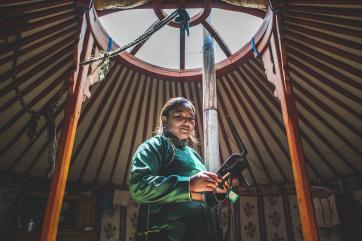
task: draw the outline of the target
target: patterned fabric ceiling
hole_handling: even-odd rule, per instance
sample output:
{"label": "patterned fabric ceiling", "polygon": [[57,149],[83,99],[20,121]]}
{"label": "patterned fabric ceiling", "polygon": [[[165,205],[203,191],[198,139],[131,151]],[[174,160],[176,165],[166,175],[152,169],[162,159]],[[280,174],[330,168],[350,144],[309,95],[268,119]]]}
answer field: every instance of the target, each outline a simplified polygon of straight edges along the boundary
{"label": "patterned fabric ceiling", "polygon": [[[362,8],[360,1],[314,1],[286,0],[284,31],[289,68],[298,111],[300,135],[310,179],[315,180],[362,175],[361,140],[361,104]],[[75,37],[80,22],[78,5],[73,1],[29,1],[23,0],[0,5],[1,24],[0,53],[0,167],[1,173],[45,177],[49,173],[47,130],[44,118],[40,119],[38,130],[33,141],[28,138],[28,125],[31,117],[27,108],[38,112],[50,105],[63,85],[69,79],[69,71],[72,66]],[[140,143],[151,136],[157,124],[157,117],[163,103],[170,97],[184,96],[192,100],[197,106],[197,133],[201,140],[201,145],[196,147],[202,154],[202,103],[201,79],[189,80],[156,77],[115,59],[107,79],[91,87],[91,97],[84,103],[78,128],[69,173],[69,180],[97,185],[107,184],[127,187],[129,165],[132,154]],[[287,140],[279,101],[274,96],[274,86],[267,80],[261,58],[250,58],[217,77],[220,144],[220,159],[225,160],[230,154],[238,151],[228,117],[233,124],[249,152],[250,169],[243,172],[251,185],[277,184],[291,184],[293,180]],[[58,131],[61,131],[66,93],[60,99],[55,121]],[[95,42],[94,49],[99,47]]]}

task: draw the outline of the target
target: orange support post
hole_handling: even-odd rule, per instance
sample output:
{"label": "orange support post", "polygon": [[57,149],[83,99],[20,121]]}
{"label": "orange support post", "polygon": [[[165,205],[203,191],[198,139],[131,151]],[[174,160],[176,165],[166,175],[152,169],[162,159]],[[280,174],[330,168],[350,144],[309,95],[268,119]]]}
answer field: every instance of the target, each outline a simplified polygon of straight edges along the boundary
{"label": "orange support post", "polygon": [[57,153],[58,164],[51,182],[51,186],[41,235],[41,241],[55,241],[57,234],[59,220],[69,168],[78,121],[84,96],[84,91],[86,84],[89,65],[81,66],[78,67],[80,60],[89,59],[91,54],[94,40],[87,23],[85,14],[83,14],[77,38],[79,42],[75,48],[73,71],[70,77],[70,83],[65,112],[64,121],[61,134],[60,143]]}
{"label": "orange support post", "polygon": [[306,241],[315,241],[319,240],[318,230],[316,225],[314,209],[312,202],[307,170],[304,160],[301,142],[298,132],[297,119],[297,113],[295,99],[293,93],[288,70],[286,52],[284,48],[283,38],[283,34],[280,28],[281,25],[280,16],[275,15],[273,21],[276,25],[271,37],[269,44],[269,48],[265,50],[262,57],[268,80],[276,86],[275,93],[276,97],[280,100],[283,118],[286,129],[294,178],[296,190],[299,212],[302,227],[303,239]]}

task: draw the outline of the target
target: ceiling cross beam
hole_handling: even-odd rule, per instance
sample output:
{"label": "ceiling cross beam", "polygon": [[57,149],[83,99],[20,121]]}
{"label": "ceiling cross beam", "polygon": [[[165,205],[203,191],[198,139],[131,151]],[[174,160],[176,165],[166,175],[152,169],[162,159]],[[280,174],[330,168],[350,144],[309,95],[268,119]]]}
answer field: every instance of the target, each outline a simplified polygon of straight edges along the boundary
{"label": "ceiling cross beam", "polygon": [[186,38],[184,29],[180,28],[180,63],[179,65],[180,69],[185,69],[185,57],[186,53],[185,55],[186,47]]}
{"label": "ceiling cross beam", "polygon": [[208,31],[215,40],[227,57],[230,57],[232,54],[229,48],[226,44],[225,42],[220,35],[212,25],[207,21],[203,21],[202,24],[204,28]]}

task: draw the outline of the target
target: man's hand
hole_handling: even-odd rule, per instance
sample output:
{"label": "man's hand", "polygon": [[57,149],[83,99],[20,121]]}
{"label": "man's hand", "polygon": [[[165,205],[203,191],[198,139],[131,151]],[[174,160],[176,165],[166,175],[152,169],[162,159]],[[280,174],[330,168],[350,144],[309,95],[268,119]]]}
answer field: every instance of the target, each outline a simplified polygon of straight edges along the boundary
{"label": "man's hand", "polygon": [[222,187],[216,187],[214,191],[216,193],[227,193],[231,188],[233,186],[238,184],[238,182],[237,178],[232,178],[231,181],[229,177],[227,180],[225,180]]}

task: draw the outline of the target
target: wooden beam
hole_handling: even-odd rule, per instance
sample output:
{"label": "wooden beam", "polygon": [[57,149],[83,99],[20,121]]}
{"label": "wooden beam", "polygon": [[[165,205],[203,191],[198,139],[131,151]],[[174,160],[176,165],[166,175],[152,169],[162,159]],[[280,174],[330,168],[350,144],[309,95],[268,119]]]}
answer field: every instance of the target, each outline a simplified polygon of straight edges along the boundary
{"label": "wooden beam", "polygon": [[274,22],[276,26],[270,40],[270,48],[263,53],[263,60],[265,67],[268,80],[272,82],[276,88],[275,94],[279,99],[281,103],[282,112],[288,140],[296,191],[300,216],[302,227],[303,237],[305,241],[315,241],[319,240],[318,230],[316,224],[314,210],[311,197],[311,193],[309,185],[307,169],[304,161],[303,152],[300,137],[298,131],[298,123],[295,99],[293,94],[287,64],[287,59],[286,52],[284,48],[284,38],[281,26],[282,23],[280,15],[274,15]]}
{"label": "wooden beam", "polygon": [[[201,113],[202,109],[201,105],[201,94],[200,96],[201,89],[198,87],[202,85],[198,83],[200,82],[192,82],[194,83],[189,82],[188,85],[188,87],[191,93],[191,98],[194,102],[196,107],[196,114],[195,125],[195,129],[196,137],[197,135],[200,139],[199,140],[201,144],[203,141],[203,131],[202,129],[203,117]],[[203,152],[203,148],[201,145],[197,145],[197,149],[201,157],[202,155],[203,157],[204,150]]]}
{"label": "wooden beam", "polygon": [[[226,118],[226,114],[224,113],[223,112],[221,108],[219,110],[218,120],[220,124],[220,128],[221,136],[223,137],[225,144],[227,148],[227,152],[229,156],[230,155],[234,153],[233,152],[230,141],[225,125],[226,123],[227,125]],[[221,163],[223,163],[223,161],[225,160],[221,159]],[[224,119],[221,118],[223,117]]]}
{"label": "wooden beam", "polygon": [[181,27],[180,30],[180,63],[179,65],[180,69],[185,69],[185,55],[186,41],[185,32]]}
{"label": "wooden beam", "polygon": [[342,49],[334,47],[331,45],[326,44],[321,41],[316,39],[311,36],[306,36],[305,34],[297,32],[293,32],[287,29],[284,29],[285,35],[288,40],[292,39],[302,45],[303,45],[302,49],[307,48],[312,49],[311,47],[317,48],[319,49],[321,53],[326,52],[329,54],[323,56],[334,56],[332,55],[338,56],[339,62],[340,63],[347,64],[344,62],[342,62],[343,57],[344,58],[348,60],[357,63],[361,62],[360,61],[360,56],[353,54],[350,53]]}
{"label": "wooden beam", "polygon": [[67,12],[56,16],[48,18],[44,20],[41,20],[34,22],[22,25],[23,26],[13,29],[9,30],[9,31],[2,34],[2,37],[8,37],[19,34],[19,33],[22,34],[27,31],[34,30],[34,29],[43,27],[51,24],[52,23],[70,20],[71,18],[74,22],[76,18],[76,13],[74,12]]}
{"label": "wooden beam", "polygon": [[[63,44],[63,46],[67,43],[71,44],[74,38],[72,33],[64,33],[60,33],[55,35],[51,38],[47,40],[41,41],[40,42],[35,44],[29,48],[26,48],[18,52],[18,56],[24,56],[29,53],[38,50],[43,47],[47,45],[47,48],[52,48],[57,45]],[[7,64],[5,63],[11,62],[14,57],[11,55],[0,60],[0,65]],[[64,39],[63,37],[68,36],[66,35],[70,35],[68,37]],[[35,62],[37,58],[34,58]],[[54,42],[59,42],[55,44],[54,43]]]}
{"label": "wooden beam", "polygon": [[[22,152],[18,151],[17,156],[8,166],[6,170],[7,171],[13,171],[15,167],[22,159],[26,154],[42,135],[46,129],[46,125],[43,125],[39,130],[36,135],[32,142],[28,142],[30,143],[21,151]],[[3,155],[8,150],[7,148],[9,148],[18,140],[19,140],[22,135],[26,135],[26,131],[28,128],[27,124],[26,126],[25,124],[18,132],[15,136],[5,147],[8,147],[2,149],[0,153],[0,155]],[[64,108],[63,107],[64,103],[62,103],[54,114],[55,118],[56,119],[61,111],[59,110]],[[49,103],[53,103],[54,98],[52,98],[42,107],[50,105],[49,104]],[[45,142],[44,147],[46,144]]]}
{"label": "wooden beam", "polygon": [[[45,83],[54,73],[54,69],[58,70],[65,66],[65,65],[69,63],[69,58],[65,58],[62,60],[53,67],[31,83],[27,85],[24,89],[20,90],[19,95],[21,96],[25,96],[35,91],[38,86],[39,88],[39,83]],[[66,76],[64,73],[61,73],[58,78],[57,78],[47,85],[47,86],[44,90],[39,93],[34,97],[32,97],[33,100],[37,98],[37,101],[41,100],[46,96],[51,93],[51,91],[55,89],[62,81],[63,83]],[[19,100],[19,96],[14,96],[2,105],[0,107],[0,113],[3,113],[15,103]],[[33,103],[32,106],[34,105]]]}
{"label": "wooden beam", "polygon": [[[83,144],[88,140],[92,138],[93,142],[90,149],[85,159],[86,160],[78,176],[78,181],[83,182],[82,178],[88,167],[91,162],[94,151],[98,151],[101,150],[97,148],[98,144],[101,139],[101,136],[106,128],[107,122],[109,125],[109,118],[115,104],[118,97],[116,93],[121,93],[120,91],[116,91],[121,87],[114,88],[117,83],[118,85],[117,81],[113,81],[110,86],[104,89],[107,89],[106,94],[104,95],[102,100],[98,106],[97,109],[93,108],[92,112],[95,113],[95,116],[101,116],[102,110],[103,112],[106,106],[107,106],[106,102],[112,101],[108,108],[107,112],[102,119],[98,118],[92,118],[92,119],[87,129],[87,134],[84,135],[82,141],[82,145],[79,144],[77,147],[78,149],[76,155],[73,156],[74,160],[71,164],[71,166],[74,164],[78,157],[78,155],[83,148]],[[98,128],[93,128],[97,122],[102,120],[102,121]],[[102,157],[100,160],[99,165],[104,164],[103,160],[106,160],[106,157]],[[96,132],[95,137],[89,138],[89,136],[94,133],[92,132]],[[79,173],[79,166],[76,172]],[[109,138],[113,137],[111,134]],[[100,98],[97,99],[100,101]],[[108,145],[105,147],[108,148]]]}
{"label": "wooden beam", "polygon": [[[296,56],[300,59],[302,63],[306,63],[312,66],[316,66],[319,74],[325,75],[325,73],[337,79],[352,89],[362,89],[362,84],[359,83],[359,78],[362,74],[361,70],[356,70],[355,68],[347,67],[344,68],[345,64],[344,63],[327,56],[327,55],[316,52],[318,51],[311,50],[307,47],[301,46],[296,43],[292,40],[288,40],[288,51],[291,55]],[[331,82],[335,82],[331,77],[327,77]],[[342,71],[338,70],[341,69],[349,74],[344,74]],[[346,89],[348,88],[340,86],[340,88]],[[354,75],[354,78],[349,75]],[[309,54],[314,57],[306,55]],[[362,99],[358,100],[362,102]]]}
{"label": "wooden beam", "polygon": [[[57,0],[46,2],[48,1],[36,2],[28,1],[28,2],[20,0],[16,1],[20,4],[14,5],[10,5],[6,6],[6,4],[2,10],[5,12],[22,12],[33,11],[34,9],[51,8],[56,8],[62,5],[68,4],[69,5],[73,4],[74,0]],[[7,1],[12,4],[16,2],[14,1]]]}
{"label": "wooden beam", "polygon": [[344,1],[338,0],[315,0],[311,1],[299,0],[288,0],[288,6],[293,4],[294,5],[321,5],[319,4],[328,5],[332,5],[330,6],[337,5],[360,5],[360,0],[342,0]]}
{"label": "wooden beam", "polygon": [[[270,94],[275,88],[274,84],[266,85],[262,83],[269,84],[269,82],[264,81],[265,76],[261,76],[259,69],[264,67],[257,65],[257,68],[252,65],[249,65],[250,71],[244,66],[241,69],[247,73],[247,77],[251,75],[250,70],[258,76],[258,77],[254,79],[253,83],[255,83],[257,87],[263,94],[268,100],[264,101],[261,95],[259,95],[254,87],[252,87],[251,81],[249,78],[245,78],[245,80],[249,81],[249,86],[252,91],[250,92],[257,94],[257,98],[261,101],[262,106],[268,106],[268,103],[271,103],[274,107],[276,111],[275,112],[270,108],[266,108],[267,112],[269,113],[269,117],[271,117],[283,133],[286,134],[285,127],[283,123],[279,119],[275,113],[280,111],[281,114],[281,107],[277,101]],[[322,178],[322,176],[313,163],[306,156],[306,163],[311,169],[318,178]],[[307,135],[301,132],[301,136],[305,141],[312,149],[318,153],[317,149],[313,143]],[[289,156],[289,150],[287,146],[287,149],[281,149],[285,155]],[[275,142],[279,142],[281,141],[273,137]],[[322,160],[325,160],[325,164],[328,161],[321,157]]]}
{"label": "wooden beam", "polygon": [[[355,18],[360,18],[361,14],[360,9],[356,7],[357,8],[344,8],[338,5],[334,7],[329,6],[307,5],[295,5],[291,6],[288,1],[288,9],[290,8],[289,7],[294,11],[310,13],[314,13],[320,15],[344,16]],[[349,4],[342,1],[338,1],[344,4]],[[328,5],[327,1],[325,4]]]}
{"label": "wooden beam", "polygon": [[[108,101],[112,100],[111,105],[113,107],[115,102],[113,99],[112,94],[115,90],[117,94],[122,92],[118,92],[116,88],[117,81],[113,81],[106,89],[106,83],[110,81],[109,77],[113,75],[115,71],[115,65],[113,65],[105,80],[101,82],[100,86],[97,89],[92,97],[87,103],[87,104],[82,111],[82,114],[79,120],[79,125],[81,125],[86,118],[89,111],[94,104],[96,99],[100,103],[96,110],[92,107],[92,112],[95,113],[95,116],[100,116],[106,105]],[[78,158],[80,152],[91,134],[91,131],[87,131],[82,137],[78,139],[77,149],[74,151],[70,165],[70,170],[72,167]],[[84,123],[85,129],[90,130],[93,128],[98,120],[98,118],[93,118],[90,122]],[[108,120],[109,116],[107,109],[107,113],[103,119],[102,117],[102,123],[100,129],[104,131],[105,124]],[[105,93],[103,97],[99,97],[101,93]],[[117,75],[120,71],[118,68]],[[88,158],[84,159],[88,161]],[[101,160],[105,160],[102,157]]]}
{"label": "wooden beam", "polygon": [[[362,155],[361,150],[353,145],[359,145],[356,143],[352,143],[349,136],[344,135],[344,131],[339,128],[337,128],[328,120],[317,110],[315,109],[302,98],[297,96],[297,101],[303,108],[307,110],[314,116],[330,130],[347,145],[352,149],[359,155]],[[350,126],[348,122],[344,119],[346,116],[337,113],[334,108],[332,108],[324,102],[316,95],[312,93],[298,83],[296,81],[295,86],[299,92],[305,96],[309,100],[316,104],[320,109],[325,111],[329,115],[341,123],[348,128]],[[356,128],[353,132],[360,135],[360,130]],[[357,115],[356,118],[360,118]],[[344,160],[349,158],[343,158]]]}
{"label": "wooden beam", "polygon": [[[53,35],[58,33],[59,32],[65,33],[70,29],[72,30],[77,28],[75,26],[78,24],[71,19],[61,23],[61,24],[54,25],[53,27],[47,28],[31,35],[26,37],[22,37],[21,41],[21,45],[24,46],[31,46],[35,43],[39,42],[40,39],[50,42]],[[7,44],[4,46],[0,48],[0,52],[5,55],[11,52],[15,49],[17,44],[15,40],[14,42]]]}
{"label": "wooden beam", "polygon": [[[58,164],[51,182],[51,186],[49,194],[41,236],[41,241],[55,241],[56,239],[60,214],[69,167],[78,121],[80,114],[82,103],[84,99],[84,89],[87,85],[86,82],[89,65],[84,65],[73,71],[78,73],[77,78],[72,80],[75,86],[73,93],[71,85],[70,88],[65,110],[65,116],[60,140],[60,144],[58,148],[57,155]],[[77,52],[81,53],[80,56],[76,54],[74,56],[74,66],[78,66],[80,62],[90,58],[94,41],[87,23],[85,15],[83,13],[78,34],[78,45],[76,45]],[[71,74],[71,78],[75,75]]]}
{"label": "wooden beam", "polygon": [[[358,167],[355,166],[349,159],[346,155],[346,153],[341,151],[339,147],[341,146],[335,146],[330,140],[322,131],[312,124],[311,120],[303,115],[300,115],[300,119],[303,124],[313,133],[317,136],[320,141],[327,147],[329,148],[329,153],[339,158],[339,160],[345,164],[352,172],[358,172]],[[324,163],[329,167],[330,167],[333,172],[336,173],[337,178],[338,177],[337,170],[333,168],[331,161],[327,162]],[[301,97],[295,96],[296,100],[299,101]],[[309,111],[308,107],[303,107],[305,108]],[[323,123],[326,121],[321,121],[319,122]],[[318,118],[319,116],[318,115],[314,118]],[[328,128],[327,124],[326,127]],[[307,136],[307,134],[304,135]]]}
{"label": "wooden beam", "polygon": [[[247,125],[245,119],[241,114],[240,112],[235,112],[236,119],[241,127],[242,127],[243,134],[250,143],[252,147],[251,149],[253,150],[259,163],[261,164],[262,168],[261,167],[262,170],[265,174],[269,183],[273,183],[275,182],[270,174],[262,156],[260,151],[257,146],[257,143],[255,142],[250,130]],[[225,93],[225,97],[219,99],[221,108],[223,109],[227,116],[231,116],[227,113],[227,109],[226,104],[227,102],[229,106],[231,106],[233,110],[237,110],[240,109],[237,105],[238,102],[236,101],[232,98],[232,94],[228,87],[227,86],[227,81],[220,81],[220,88],[218,88],[219,96],[223,96],[221,95],[221,91],[222,89]],[[253,179],[253,182],[256,183],[256,179],[254,174],[251,174]],[[231,130],[233,123],[231,122],[229,123],[228,123]],[[235,139],[236,135],[237,134],[232,132],[232,133]],[[250,168],[249,167],[250,174],[252,169]],[[235,94],[235,90],[233,90],[234,95]],[[226,103],[223,103],[224,99]]]}
{"label": "wooden beam", "polygon": [[[106,143],[104,150],[102,152],[100,160],[105,160],[108,152],[111,147],[112,139],[113,141],[113,137],[114,136],[110,135],[107,140]],[[119,121],[122,110],[120,107],[118,111],[113,121],[113,122],[110,133],[114,133],[116,131],[117,125],[117,121],[118,119]],[[96,183],[99,177],[101,172],[105,166],[104,162],[100,162],[97,167],[97,171],[93,179],[93,183]],[[127,94],[129,91],[130,84],[130,80],[127,88],[125,84],[118,85],[117,89],[116,89],[115,93],[122,93],[124,90]],[[124,74],[125,75],[115,75],[120,77],[119,78],[118,80],[122,80],[123,84],[126,79],[130,77],[129,75],[130,69],[127,69]],[[102,121],[108,121],[112,113],[112,109],[110,108],[109,108],[103,119],[105,119]],[[111,101],[110,106],[115,106],[116,101],[118,100],[116,96],[114,96]],[[126,99],[124,94],[122,101]],[[125,102],[121,102],[123,107]],[[127,89],[125,91],[124,88],[126,88]],[[114,81],[117,82],[117,80]]]}
{"label": "wooden beam", "polygon": [[[312,13],[310,13],[294,11],[293,10],[291,5],[288,5],[288,12],[285,14],[286,19],[293,21],[298,21],[298,19],[307,19],[311,21],[319,22],[323,22],[343,26],[350,29],[360,28],[360,21],[352,19],[347,19],[340,16],[320,15]],[[289,0],[288,4],[291,2]]]}
{"label": "wooden beam", "polygon": [[[143,129],[142,140],[145,140],[147,136],[147,132],[149,120],[151,108],[151,101],[152,91],[154,88],[153,84],[154,84],[155,80],[156,82],[157,80],[150,77],[147,77],[149,83],[148,94],[147,100],[146,103],[147,103],[146,106],[145,118],[144,125]],[[157,112],[152,113],[155,115],[156,113]],[[151,129],[151,133],[152,131],[154,129]],[[157,93],[159,92],[154,92]]]}
{"label": "wooden beam", "polygon": [[23,13],[15,13],[15,15],[5,16],[2,20],[4,24],[4,28],[7,29],[10,27],[15,26],[19,26],[16,24],[23,23],[27,23],[39,21],[38,19],[44,19],[42,20],[49,18],[49,16],[54,16],[58,15],[63,12],[70,11],[68,10],[73,10],[73,6],[65,5],[67,6],[61,6],[54,8],[52,8],[48,9],[48,8],[36,11],[27,12]]}
{"label": "wooden beam", "polygon": [[217,43],[223,51],[226,56],[229,57],[232,55],[231,51],[225,42],[220,35],[212,25],[207,21],[203,21],[202,24],[212,36],[216,41]]}
{"label": "wooden beam", "polygon": [[[134,55],[138,54],[137,53],[143,46],[149,38],[148,38],[143,41],[137,44],[130,52],[130,54]],[[147,32],[153,28],[158,22],[159,20],[157,19],[149,28],[144,31]]]}
{"label": "wooden beam", "polygon": [[[352,39],[349,37],[355,37],[359,39],[360,37],[361,32],[359,30],[347,28],[344,26],[340,26],[330,23],[326,23],[319,21],[310,20],[305,18],[301,18],[293,19],[294,15],[290,15],[292,16],[288,16],[288,20],[292,19],[294,22],[301,26],[308,27],[308,28],[317,29],[317,31],[322,30],[325,32],[329,32],[334,35],[335,34],[340,36],[343,35],[348,35],[346,36],[342,36],[347,39]],[[340,21],[339,25],[343,25],[343,20],[340,20]]]}
{"label": "wooden beam", "polygon": [[[271,148],[261,129],[257,124],[257,122],[253,120],[254,118],[251,113],[253,112],[256,114],[253,116],[258,116],[262,125],[269,133],[277,144],[282,144],[277,142],[277,137],[272,130],[272,127],[270,127],[267,120],[264,116],[259,110],[250,96],[249,97],[248,91],[245,90],[238,79],[233,72],[230,74],[234,74],[234,82],[229,76],[225,77],[229,79],[228,83],[234,94],[237,98],[244,111],[244,117],[249,119],[252,127],[258,136],[261,142],[259,145],[264,147],[274,164],[277,169],[280,173],[284,180],[284,181],[288,180],[286,173],[284,173],[283,169],[279,162],[280,162],[281,156],[276,156],[274,152]],[[251,106],[248,108],[247,102]],[[281,145],[278,146],[282,149]],[[246,100],[244,103],[244,98]],[[288,156],[285,158],[288,159]]]}
{"label": "wooden beam", "polygon": [[[69,43],[57,44],[51,47],[55,52],[51,52],[51,50],[46,50],[16,66],[17,71],[17,75],[16,79],[7,84],[2,88],[0,90],[0,95],[5,95],[14,90],[17,85],[30,84],[26,82],[29,82],[33,76],[45,69],[49,68],[49,63],[53,63],[57,62],[65,56],[70,55],[68,48],[72,45],[72,42]],[[11,69],[0,76],[0,82],[5,81],[11,78]]]}
{"label": "wooden beam", "polygon": [[[349,91],[345,88],[342,87],[335,82],[330,79],[319,73],[319,71],[313,69],[306,64],[307,63],[305,58],[304,58],[301,53],[300,56],[297,56],[289,55],[289,62],[293,65],[293,69],[299,69],[300,72],[305,76],[309,75],[313,77],[312,81],[309,82],[312,82],[314,78],[316,80],[320,83],[327,86],[331,89],[332,89],[344,98],[357,104],[361,103],[362,99],[357,95]],[[358,116],[358,113],[353,115]],[[293,71],[294,74],[297,71]],[[293,50],[290,51],[293,52]]]}
{"label": "wooden beam", "polygon": [[[124,114],[126,115],[124,123],[128,123],[130,120],[131,115],[131,111],[133,108],[135,98],[138,90],[137,86],[138,86],[140,81],[139,80],[140,77],[135,78],[136,74],[136,72],[132,72],[128,79],[128,83],[126,89],[126,91],[127,95],[122,96],[122,98],[121,102],[119,106],[120,106],[124,107],[127,99],[129,97],[131,98],[127,112],[127,113],[121,108],[118,109],[117,116],[114,118],[111,133],[115,133],[118,124],[120,119],[121,119]],[[119,151],[118,151],[115,158],[112,161],[112,166],[110,175],[108,179],[108,185],[112,185],[112,182],[115,171],[117,164],[121,158],[120,157],[121,152]],[[118,143],[116,150],[121,150],[122,147],[125,140],[127,129],[128,128],[123,128]],[[126,177],[129,166],[127,166],[124,174]],[[132,86],[135,81],[135,86],[132,90]],[[118,175],[122,176],[119,172]],[[126,164],[129,165],[129,162]]]}
{"label": "wooden beam", "polygon": [[[354,127],[348,123],[348,115],[344,115],[340,114],[330,107],[329,107],[317,96],[307,91],[305,87],[302,87],[301,83],[303,82],[308,87],[313,89],[318,92],[318,95],[323,95],[325,98],[334,103],[334,106],[337,106],[341,108],[345,111],[354,116],[358,119],[362,119],[362,114],[357,111],[359,110],[354,109],[350,106],[334,96],[326,90],[318,85],[314,82],[306,77],[307,76],[300,72],[300,68],[294,66],[290,66],[290,69],[296,77],[300,79],[301,82],[299,83],[296,82],[296,86],[300,92],[306,95],[310,95],[310,99],[314,99],[321,108],[325,110],[329,114],[340,121],[344,125],[355,133],[359,133],[360,131],[359,129]],[[289,63],[293,63],[291,57]],[[326,107],[329,109],[324,109]]]}
{"label": "wooden beam", "polygon": [[[347,47],[354,50],[360,51],[362,50],[362,46],[361,44],[351,40],[335,35],[324,33],[317,29],[308,28],[308,26],[298,25],[297,26],[296,22],[288,21],[283,26],[293,34],[296,33],[302,34],[309,38],[312,37],[313,39],[318,38],[316,39],[321,40],[324,42],[328,42],[325,44],[332,45],[339,45],[338,48]],[[351,55],[355,55],[357,60],[359,58],[358,54],[351,52],[347,52]],[[331,44],[327,43],[329,42],[333,43]]]}
{"label": "wooden beam", "polygon": [[[139,79],[139,83],[137,89],[141,89],[142,88],[139,99],[137,109],[136,116],[142,116],[141,112],[145,103],[143,102],[144,98],[146,95],[146,89],[147,85],[146,77],[144,76],[140,76]],[[137,132],[140,128],[138,128],[140,127],[135,125],[133,129],[131,143],[130,147],[128,151],[127,157],[131,157],[135,148]],[[130,165],[130,161],[127,161],[125,172],[123,178],[122,185],[127,185],[128,177],[128,172]],[[133,104],[136,105],[136,98],[133,99]],[[132,107],[132,109],[136,111],[136,106]],[[149,93],[150,91],[150,86],[147,90]]]}

